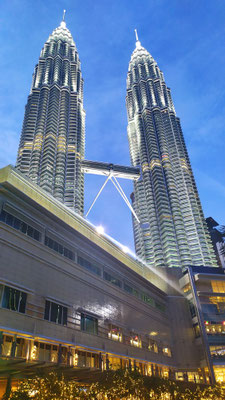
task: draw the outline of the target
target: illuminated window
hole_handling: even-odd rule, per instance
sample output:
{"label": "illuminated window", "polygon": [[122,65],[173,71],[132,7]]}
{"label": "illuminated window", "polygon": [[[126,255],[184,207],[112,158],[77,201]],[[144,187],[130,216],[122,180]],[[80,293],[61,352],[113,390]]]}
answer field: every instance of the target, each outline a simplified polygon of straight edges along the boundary
{"label": "illuminated window", "polygon": [[120,328],[114,325],[110,324],[109,327],[108,337],[113,340],[122,342],[122,333]]}
{"label": "illuminated window", "polygon": [[213,281],[212,279],[211,284],[213,292],[221,293],[225,293],[225,281]]}
{"label": "illuminated window", "polygon": [[133,346],[141,348],[142,347],[142,343],[141,340],[138,335],[132,335],[130,339],[130,344]]}
{"label": "illuminated window", "polygon": [[169,347],[163,347],[163,354],[169,357],[171,357],[171,351]]}
{"label": "illuminated window", "polygon": [[12,345],[13,341],[13,337],[11,336],[7,336],[3,335],[2,342],[2,355],[6,356],[10,356],[11,354]]}
{"label": "illuminated window", "polygon": [[216,382],[225,384],[225,369],[222,365],[221,367],[219,366],[214,366],[214,372],[216,380]]}
{"label": "illuminated window", "polygon": [[183,287],[184,294],[185,293],[186,293],[190,291],[191,289],[190,283],[189,283]]}
{"label": "illuminated window", "polygon": [[31,349],[31,360],[38,360],[43,361],[54,362],[54,363],[58,362],[58,346],[56,345],[52,345],[47,343],[39,342],[35,341],[32,346]]}
{"label": "illuminated window", "polygon": [[218,360],[220,359],[224,359],[225,355],[225,346],[223,345],[219,345],[221,346],[210,346],[210,352],[212,357],[218,359]]}
{"label": "illuminated window", "polygon": [[205,325],[206,333],[209,335],[224,335],[225,333],[225,321],[221,321],[220,323],[212,323],[208,321],[205,321]]}
{"label": "illuminated window", "polygon": [[215,309],[214,312],[218,314],[224,314],[225,312],[225,298],[223,297],[216,296],[214,297],[209,297],[210,302],[211,304],[207,305],[212,307],[214,304]]}
{"label": "illuminated window", "polygon": [[150,341],[148,348],[149,350],[154,352],[157,353],[158,353],[158,346],[156,342],[152,341]]}

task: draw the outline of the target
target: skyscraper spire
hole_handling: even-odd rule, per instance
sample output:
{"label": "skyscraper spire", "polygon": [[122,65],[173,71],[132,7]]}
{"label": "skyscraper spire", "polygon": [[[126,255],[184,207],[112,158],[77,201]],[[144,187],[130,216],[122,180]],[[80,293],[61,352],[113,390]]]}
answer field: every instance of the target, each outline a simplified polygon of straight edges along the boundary
{"label": "skyscraper spire", "polygon": [[26,107],[17,160],[17,168],[28,176],[36,183],[55,197],[79,213],[83,213],[84,178],[81,169],[81,161],[84,157],[85,137],[85,112],[83,106],[83,81],[78,53],[70,31],[66,27],[64,9],[63,19],[59,27],[54,30],[44,45],[39,60],[34,71],[31,90]]}
{"label": "skyscraper spire", "polygon": [[137,29],[135,27],[135,29],[134,32],[135,30],[136,41],[139,41],[138,36]]}
{"label": "skyscraper spire", "polygon": [[65,19],[66,10],[64,8],[63,12],[63,16],[62,20],[60,24],[61,27],[66,28],[66,24]]}
{"label": "skyscraper spire", "polygon": [[138,37],[137,29],[135,27],[135,31],[134,29],[135,33],[136,41],[136,48],[141,47],[141,44]]}
{"label": "skyscraper spire", "polygon": [[140,180],[135,182],[132,197],[133,206],[141,224],[133,219],[136,253],[150,265],[158,267],[176,267],[190,265],[198,265],[217,266],[214,252],[206,225],[182,132],[179,119],[176,115],[170,91],[165,82],[163,75],[154,59],[140,43],[138,38],[136,29],[136,47],[132,54],[129,66],[127,80],[127,95],[126,99],[128,118],[128,132],[131,160],[133,166],[141,166],[142,176]]}

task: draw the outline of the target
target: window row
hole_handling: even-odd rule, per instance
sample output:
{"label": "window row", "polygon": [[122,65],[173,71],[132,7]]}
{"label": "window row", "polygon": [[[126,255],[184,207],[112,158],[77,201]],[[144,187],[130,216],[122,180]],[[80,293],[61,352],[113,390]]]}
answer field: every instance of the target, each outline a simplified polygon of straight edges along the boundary
{"label": "window row", "polygon": [[67,248],[56,241],[47,236],[45,236],[45,245],[67,258],[74,260],[75,256],[74,252],[73,252]]}
{"label": "window row", "polygon": [[2,209],[1,213],[0,214],[0,221],[1,221],[14,228],[29,236],[38,241],[42,240],[41,239],[41,233],[28,224],[16,217],[7,212]]}
{"label": "window row", "polygon": [[[165,305],[161,303],[156,301],[151,297],[147,294],[133,287],[129,284],[121,280],[112,273],[108,271],[104,270],[103,273],[103,279],[116,286],[122,289],[128,293],[135,296],[147,304],[163,312],[165,311]],[[2,210],[0,214],[0,220],[27,235],[38,241],[42,240],[41,239],[41,233],[36,229],[7,212]],[[46,235],[44,240],[44,244],[51,249],[61,255],[75,262],[75,253],[59,242]],[[102,274],[102,270],[96,263],[86,259],[79,254],[77,257],[77,263],[92,273],[101,276]]]}
{"label": "window row", "polygon": [[[1,307],[12,311],[16,311],[21,313],[25,313],[26,309],[27,293],[17,289],[7,286],[0,285],[0,293]],[[66,326],[68,318],[68,309],[67,307],[49,300],[45,300],[45,304],[44,319],[48,321],[53,322],[60,325]],[[137,334],[131,333],[130,336],[123,337],[122,329],[114,325],[110,324],[108,326],[108,338],[120,342],[124,341],[132,346],[142,348],[142,341],[141,336]],[[95,317],[87,313],[81,312],[80,317],[80,330],[87,333],[92,334],[98,335],[98,318]],[[159,351],[157,343],[151,340],[149,342],[148,349],[157,353]],[[162,350],[163,354],[166,355],[171,356],[171,350],[167,347],[163,347]]]}

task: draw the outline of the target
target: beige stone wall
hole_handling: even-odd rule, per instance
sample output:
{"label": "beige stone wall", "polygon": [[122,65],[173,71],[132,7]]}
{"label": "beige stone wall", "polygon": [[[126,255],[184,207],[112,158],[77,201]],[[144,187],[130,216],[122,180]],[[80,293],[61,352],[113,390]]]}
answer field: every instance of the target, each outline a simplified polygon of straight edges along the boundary
{"label": "beige stone wall", "polygon": [[[107,353],[185,369],[198,368],[198,360],[195,351],[189,312],[186,301],[177,289],[179,284],[176,275],[167,271],[156,273],[122,255],[108,241],[104,246],[93,230],[85,236],[84,232],[88,232],[87,228],[75,229],[79,224],[77,219],[75,225],[71,221],[72,216],[66,215],[67,220],[61,218],[66,212],[64,205],[60,213],[52,214],[59,204],[46,196],[44,204],[40,204],[40,189],[35,192],[33,183],[28,191],[21,192],[24,182],[19,182],[17,176],[13,176],[12,183],[3,185],[0,194],[0,206],[13,212],[40,231],[43,239],[38,242],[0,221],[0,283],[28,292],[26,314],[0,308],[0,331],[24,332],[32,337],[47,339],[70,345]],[[164,305],[166,311],[161,311],[108,282],[101,277],[88,271],[77,263],[78,253],[92,261],[103,270],[111,271],[122,282],[126,281],[134,287],[150,296],[154,301]],[[68,307],[68,323],[66,327],[44,320],[45,298]],[[44,236],[46,232],[75,252],[75,260],[71,261],[44,245]],[[80,330],[80,315],[82,310],[97,316],[99,328],[98,335],[88,334]],[[119,343],[108,338],[109,323],[120,327],[123,335],[123,342]],[[132,334],[137,334],[141,339],[143,348],[137,348],[130,345],[129,339]],[[159,353],[148,350],[149,340],[157,341]],[[172,357],[165,356],[162,350],[166,345],[172,352]],[[92,236],[96,235],[95,241]]]}

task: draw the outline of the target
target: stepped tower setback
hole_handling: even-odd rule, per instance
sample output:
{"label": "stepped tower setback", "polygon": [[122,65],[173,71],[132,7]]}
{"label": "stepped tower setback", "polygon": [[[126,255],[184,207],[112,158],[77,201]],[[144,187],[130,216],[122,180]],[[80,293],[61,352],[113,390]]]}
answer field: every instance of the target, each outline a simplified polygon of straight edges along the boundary
{"label": "stepped tower setback", "polygon": [[84,157],[85,141],[85,112],[83,106],[83,82],[79,57],[75,43],[70,32],[67,28],[63,17],[60,26],[53,31],[44,45],[40,55],[39,61],[35,68],[31,88],[26,107],[16,166],[22,172],[56,198],[80,214],[83,214],[84,178],[81,169],[81,162]]}
{"label": "stepped tower setback", "polygon": [[127,75],[127,95],[126,99],[128,118],[128,134],[131,162],[134,167],[140,166],[142,175],[140,180],[134,182],[134,191],[131,197],[134,209],[140,221],[140,225],[133,217],[133,225],[135,241],[136,253],[150,265],[158,267],[183,267],[187,265],[198,265],[217,266],[214,252],[205,221],[179,119],[176,114],[173,103],[170,90],[166,85],[163,74],[160,70],[156,62],[146,49],[142,46],[136,34],[136,47],[132,54]]}

